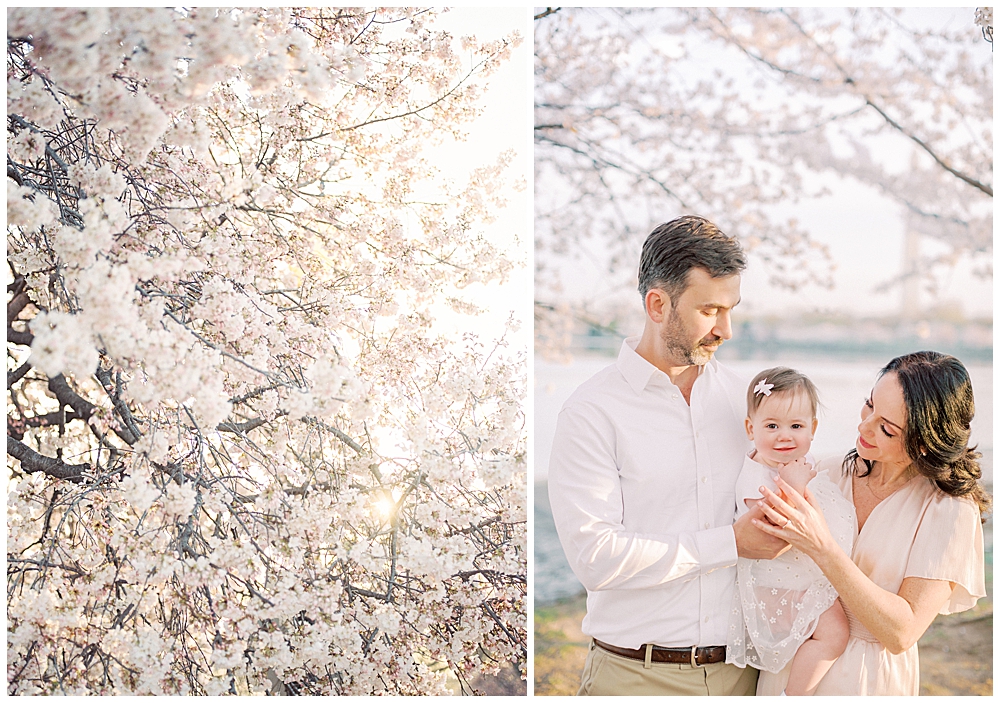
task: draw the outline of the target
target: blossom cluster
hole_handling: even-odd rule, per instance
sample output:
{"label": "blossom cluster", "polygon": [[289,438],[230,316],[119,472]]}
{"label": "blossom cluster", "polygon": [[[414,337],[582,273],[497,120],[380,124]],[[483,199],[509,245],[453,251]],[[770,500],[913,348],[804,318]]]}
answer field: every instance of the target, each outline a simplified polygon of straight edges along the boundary
{"label": "blossom cluster", "polygon": [[458,136],[476,115],[485,82],[521,39],[482,43],[436,30],[433,11],[307,9],[12,8],[8,10],[8,469],[8,694],[422,694],[447,692],[449,679],[474,688],[476,677],[523,664],[526,656],[525,354],[501,336],[471,342],[443,337],[433,322],[438,309],[480,310],[465,292],[471,282],[503,281],[516,264],[481,232],[510,191],[509,154],[490,166],[470,165],[468,183],[445,182],[427,165],[424,146]]}

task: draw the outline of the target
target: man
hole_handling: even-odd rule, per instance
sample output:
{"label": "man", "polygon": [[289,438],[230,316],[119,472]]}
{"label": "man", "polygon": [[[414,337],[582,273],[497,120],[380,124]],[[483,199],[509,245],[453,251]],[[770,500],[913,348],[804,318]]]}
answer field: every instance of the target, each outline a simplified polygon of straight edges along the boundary
{"label": "man", "polygon": [[772,558],[788,545],[754,528],[749,519],[761,515],[757,508],[735,523],[735,482],[748,446],[743,426],[745,415],[745,382],[713,359],[714,351],[732,336],[731,312],[740,300],[740,273],[747,264],[739,244],[702,217],[684,216],[656,228],[645,241],[639,267],[639,288],[647,312],[642,336],[625,340],[616,363],[581,385],[564,405],[557,422],[548,477],[552,514],[571,567],[589,592],[583,630],[592,640],[579,693],[583,695],[754,695],[758,672],[725,664],[725,646],[734,590],[736,557]]}

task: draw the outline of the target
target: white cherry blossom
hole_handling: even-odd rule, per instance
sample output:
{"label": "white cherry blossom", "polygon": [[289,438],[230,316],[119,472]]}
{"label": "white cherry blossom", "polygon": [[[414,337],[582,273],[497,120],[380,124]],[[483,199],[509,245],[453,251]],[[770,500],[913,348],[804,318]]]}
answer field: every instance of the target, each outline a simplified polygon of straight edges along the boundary
{"label": "white cherry blossom", "polygon": [[509,153],[488,164],[469,163],[465,183],[441,178],[426,155],[426,146],[464,135],[491,74],[521,40],[517,35],[487,43],[436,30],[436,11],[328,9],[12,8],[8,10],[8,403],[8,693],[81,695],[442,694],[449,669],[469,693],[488,675],[526,661],[526,352],[510,348],[502,329],[492,338],[441,334],[434,317],[446,308],[474,316],[483,308],[469,284],[505,280],[517,264],[482,234],[526,176],[511,172]]}

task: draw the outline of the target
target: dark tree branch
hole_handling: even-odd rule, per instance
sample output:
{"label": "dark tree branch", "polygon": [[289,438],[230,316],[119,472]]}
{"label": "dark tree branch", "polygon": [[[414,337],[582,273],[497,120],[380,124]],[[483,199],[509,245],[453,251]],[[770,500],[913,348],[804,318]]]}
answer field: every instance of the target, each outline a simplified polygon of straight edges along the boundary
{"label": "dark tree branch", "polygon": [[555,8],[547,7],[546,10],[540,13],[533,16],[533,20],[538,20],[558,12],[563,8],[559,7]]}
{"label": "dark tree branch", "polygon": [[228,421],[220,423],[215,428],[221,432],[226,432],[238,434],[244,434],[249,431],[266,424],[268,421],[262,418],[256,418],[242,422],[238,422]]}
{"label": "dark tree branch", "polygon": [[18,186],[23,186],[23,179],[18,172],[17,169],[8,164],[7,169],[7,173],[8,177],[12,179]]}
{"label": "dark tree branch", "polygon": [[[16,297],[18,294],[26,289],[26,280],[25,276],[19,273],[18,275],[11,264],[11,271],[15,276],[15,280],[7,285],[7,292]],[[10,262],[7,262],[10,266]]]}
{"label": "dark tree branch", "polygon": [[121,397],[120,389],[120,371],[117,385],[111,382],[110,369],[99,368],[95,374],[111,400],[115,410],[124,425],[122,432],[115,431],[119,436],[131,446],[135,444],[142,435],[128,406]]}
{"label": "dark tree branch", "polygon": [[71,407],[81,419],[88,420],[97,410],[97,406],[91,403],[72,390],[62,373],[49,379],[48,384],[48,389],[55,394],[57,400],[63,405]]}
{"label": "dark tree branch", "polygon": [[[7,341],[11,343],[26,346],[30,346],[33,341],[33,334],[27,331],[17,331],[8,325],[7,332]],[[8,318],[8,322],[10,322],[10,318]]]}
{"label": "dark tree branch", "polygon": [[347,434],[335,427],[326,424],[313,417],[306,417],[301,419],[308,424],[316,426],[329,432],[346,444],[359,454],[365,454],[363,447]]}
{"label": "dark tree branch", "polygon": [[12,437],[8,436],[7,445],[7,453],[20,461],[22,469],[27,473],[41,472],[51,477],[65,480],[75,483],[80,483],[83,479],[83,472],[91,469],[89,464],[78,464],[74,465],[68,464],[59,459],[42,455],[33,450],[25,444]]}
{"label": "dark tree branch", "polygon": [[84,419],[74,412],[64,413],[60,410],[42,415],[38,415],[24,418],[23,423],[29,427],[42,427],[59,425],[62,421],[67,423],[73,420]]}
{"label": "dark tree branch", "polygon": [[[947,172],[992,197],[993,193],[992,187],[977,180],[957,170],[948,164],[926,143],[889,116],[882,108],[874,103],[869,95],[861,92],[861,96],[868,106],[872,107],[890,126],[922,148],[938,164]],[[834,55],[824,46],[799,23],[784,10],[779,10],[801,34],[815,45],[817,49],[827,56],[840,73],[846,86],[857,86],[856,82],[839,63]]]}
{"label": "dark tree branch", "polygon": [[880,114],[888,124],[918,145],[938,163],[944,170],[993,198],[993,192],[992,187],[973,178],[957,170],[944,161],[931,147],[915,135],[910,133],[901,125],[890,117],[878,106],[872,102],[870,98],[863,96],[867,104]]}
{"label": "dark tree branch", "polygon": [[484,601],[482,605],[483,610],[489,615],[500,628],[508,638],[511,643],[519,648],[526,655],[526,645],[521,638],[514,635],[504,624],[493,608],[489,601]]}
{"label": "dark tree branch", "polygon": [[9,323],[16,319],[20,313],[31,301],[26,291],[22,290],[13,297],[8,304],[7,309],[7,318]]}
{"label": "dark tree branch", "polygon": [[28,371],[32,368],[29,361],[26,361],[13,371],[9,371],[7,375],[7,386],[8,390],[25,376]]}
{"label": "dark tree branch", "polygon": [[[88,420],[98,410],[97,406],[91,403],[78,394],[70,387],[63,373],[49,379],[48,388],[56,397],[61,404],[72,408],[81,419]],[[128,427],[119,427],[117,422],[112,428],[117,436],[131,446],[139,439]],[[92,428],[100,439],[104,441],[103,434]]]}
{"label": "dark tree branch", "polygon": [[78,567],[65,564],[51,562],[31,559],[23,559],[8,557],[8,564],[28,564],[43,568],[59,568],[73,573],[79,576],[87,575],[87,572]]}

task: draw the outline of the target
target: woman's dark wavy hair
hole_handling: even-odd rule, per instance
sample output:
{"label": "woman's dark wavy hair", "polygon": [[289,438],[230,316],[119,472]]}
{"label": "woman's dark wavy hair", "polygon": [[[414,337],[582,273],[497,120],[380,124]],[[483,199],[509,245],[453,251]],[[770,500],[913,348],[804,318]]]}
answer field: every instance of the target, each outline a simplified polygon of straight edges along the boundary
{"label": "woman's dark wavy hair", "polygon": [[[967,446],[971,431],[970,424],[975,412],[973,391],[967,370],[959,360],[951,356],[931,351],[920,351],[895,358],[880,371],[879,378],[888,373],[895,373],[901,385],[907,414],[903,440],[907,454],[920,474],[931,480],[945,493],[956,496],[969,496],[976,501],[984,519],[990,510],[992,499],[979,482],[982,472],[978,461],[982,454]],[[855,448],[845,458],[843,467],[846,472],[857,472],[859,457]],[[857,476],[868,476],[872,470],[872,463],[862,459],[866,469]]]}

